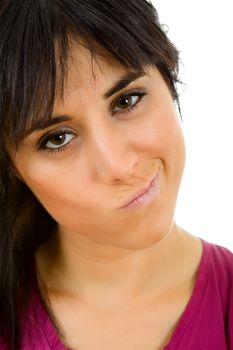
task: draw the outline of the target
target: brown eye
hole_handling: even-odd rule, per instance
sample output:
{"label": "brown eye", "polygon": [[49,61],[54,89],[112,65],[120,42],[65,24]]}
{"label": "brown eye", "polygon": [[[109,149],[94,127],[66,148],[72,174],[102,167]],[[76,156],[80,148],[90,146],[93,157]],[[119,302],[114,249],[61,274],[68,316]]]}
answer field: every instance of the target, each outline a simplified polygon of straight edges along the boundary
{"label": "brown eye", "polygon": [[50,143],[51,143],[56,146],[59,146],[63,144],[66,138],[66,135],[64,134],[58,134],[56,135],[57,134],[53,135],[50,138]]}
{"label": "brown eye", "polygon": [[123,95],[119,96],[119,98],[115,100],[114,104],[112,106],[112,113],[114,114],[116,113],[121,114],[127,113],[133,111],[133,109],[137,107],[140,102],[144,97],[147,93],[145,90],[141,89],[140,90],[136,90],[125,93]]}
{"label": "brown eye", "polygon": [[140,96],[136,95],[131,95],[133,96],[124,96],[120,98],[117,102],[115,106],[114,111],[115,112],[126,109],[131,108],[135,105],[136,105],[139,100],[140,100]]}
{"label": "brown eye", "polygon": [[40,143],[39,146],[40,149],[54,150],[58,149],[56,150],[66,147],[72,140],[72,139],[76,137],[77,136],[73,133],[66,131],[58,131],[45,136]]}

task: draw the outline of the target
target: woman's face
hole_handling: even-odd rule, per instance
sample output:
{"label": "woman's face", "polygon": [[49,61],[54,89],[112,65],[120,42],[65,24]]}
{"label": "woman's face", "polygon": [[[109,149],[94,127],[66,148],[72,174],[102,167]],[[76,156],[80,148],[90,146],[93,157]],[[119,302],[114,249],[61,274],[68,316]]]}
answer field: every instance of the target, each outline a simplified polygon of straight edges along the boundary
{"label": "woman's face", "polygon": [[[88,237],[99,243],[115,245],[121,247],[133,248],[146,247],[158,241],[166,235],[172,224],[177,194],[183,170],[185,154],[182,133],[171,95],[162,77],[156,68],[148,68],[145,75],[126,70],[116,63],[99,57],[97,61],[93,60],[87,50],[77,46],[72,52],[64,98],[55,100],[52,123],[48,125],[38,125],[22,142],[18,151],[13,157],[13,161],[20,176],[52,217],[57,221],[60,234],[82,236]],[[150,201],[137,207],[123,208],[124,204],[150,184],[151,180],[156,177],[154,194]]]}

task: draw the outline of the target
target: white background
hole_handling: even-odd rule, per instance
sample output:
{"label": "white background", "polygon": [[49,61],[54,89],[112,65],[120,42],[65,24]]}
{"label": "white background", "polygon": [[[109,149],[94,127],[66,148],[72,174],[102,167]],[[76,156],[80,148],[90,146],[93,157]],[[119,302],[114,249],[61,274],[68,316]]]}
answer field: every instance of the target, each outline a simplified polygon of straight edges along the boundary
{"label": "white background", "polygon": [[154,0],[153,3],[158,11],[161,23],[168,26],[168,35],[173,42],[181,52],[181,59],[183,63],[181,67],[181,79],[187,84],[182,89],[181,104],[183,119],[183,130],[186,142],[187,154],[186,167],[180,191],[176,214],[176,222],[190,232],[211,242],[222,245],[233,251],[233,229],[232,225],[233,209],[233,63],[233,28],[232,11],[233,1],[227,0],[218,1],[204,0],[187,1],[183,0]]}

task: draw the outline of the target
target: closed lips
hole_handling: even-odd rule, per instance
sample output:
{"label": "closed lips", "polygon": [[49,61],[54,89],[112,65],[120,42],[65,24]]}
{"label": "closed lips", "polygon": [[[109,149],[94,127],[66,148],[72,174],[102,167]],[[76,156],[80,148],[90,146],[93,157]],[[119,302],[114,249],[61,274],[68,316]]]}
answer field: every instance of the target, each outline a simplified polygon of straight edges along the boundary
{"label": "closed lips", "polygon": [[139,197],[145,193],[146,192],[147,192],[151,185],[154,181],[158,175],[158,173],[150,182],[148,186],[146,187],[145,187],[136,194],[122,206],[125,207],[132,203],[134,201]]}

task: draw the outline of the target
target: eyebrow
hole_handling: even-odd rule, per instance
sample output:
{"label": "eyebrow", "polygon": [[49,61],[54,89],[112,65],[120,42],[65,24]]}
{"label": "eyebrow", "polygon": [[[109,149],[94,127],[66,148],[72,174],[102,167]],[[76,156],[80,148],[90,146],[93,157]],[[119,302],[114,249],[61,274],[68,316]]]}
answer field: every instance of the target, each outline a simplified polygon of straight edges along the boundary
{"label": "eyebrow", "polygon": [[[136,80],[146,75],[146,73],[142,71],[137,71],[135,72],[131,72],[127,73],[114,83],[114,85],[108,90],[104,93],[103,98],[107,99],[117,92],[128,86],[130,84]],[[43,119],[35,121],[31,127],[25,132],[25,137],[34,132],[43,130],[54,125],[64,122],[73,120],[70,116],[66,115],[61,115],[59,116],[55,116],[50,119],[44,120]]]}
{"label": "eyebrow", "polygon": [[42,120],[38,120],[35,122],[33,124],[25,133],[25,137],[34,132],[43,130],[51,126],[67,121],[71,121],[72,119],[72,118],[66,115],[62,115],[60,116],[55,116],[50,119],[46,120],[40,119]]}
{"label": "eyebrow", "polygon": [[115,84],[104,94],[104,98],[106,99],[110,97],[117,92],[128,86],[129,84],[142,77],[146,75],[146,73],[142,71],[135,71],[137,72],[132,72],[128,73],[115,82]]}

